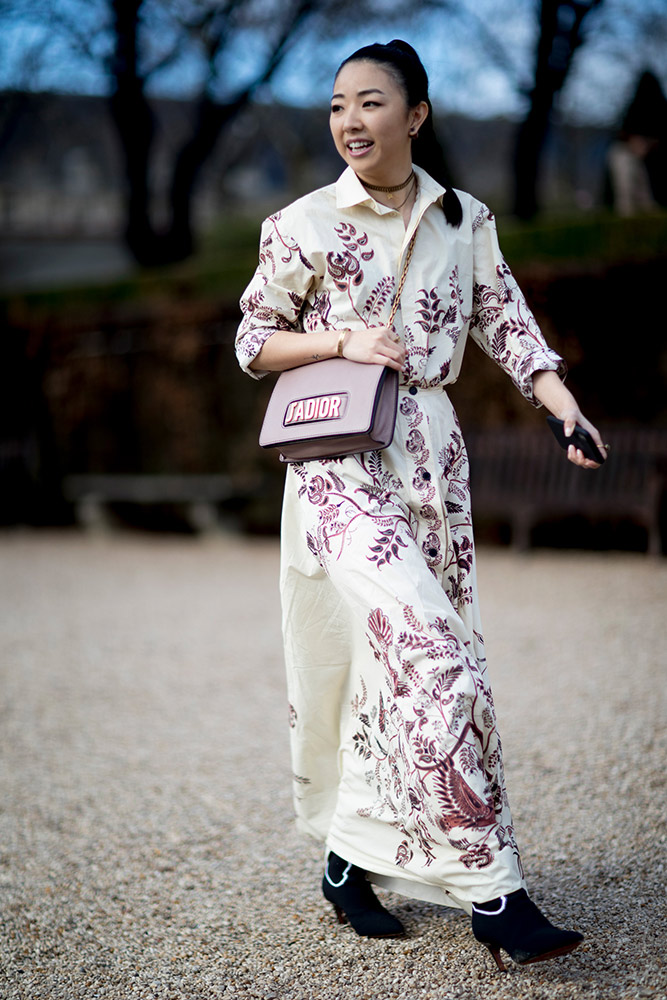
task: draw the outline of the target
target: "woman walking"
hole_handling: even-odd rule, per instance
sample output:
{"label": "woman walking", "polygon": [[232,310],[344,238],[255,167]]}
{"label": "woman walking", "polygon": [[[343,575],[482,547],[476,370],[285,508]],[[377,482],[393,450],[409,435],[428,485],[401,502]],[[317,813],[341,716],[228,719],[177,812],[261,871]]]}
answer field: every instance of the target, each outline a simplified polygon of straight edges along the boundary
{"label": "woman walking", "polygon": [[[493,216],[479,200],[445,185],[442,153],[435,135],[426,73],[414,49],[399,40],[360,48],[342,64],[335,78],[330,123],[335,146],[348,167],[336,183],[310,193],[265,221],[262,231],[259,266],[241,301],[244,314],[236,342],[239,362],[254,378],[333,357],[390,366],[400,373],[398,413],[393,443],[385,450],[288,465],[283,509],[281,588],[298,827],[326,843],[323,894],[360,935],[383,937],[403,934],[403,925],[378,902],[369,882],[415,897],[460,907],[472,915],[473,933],[488,946],[502,969],[501,947],[522,964],[574,950],[583,936],[554,927],[528,898],[508,800],[478,609],[467,459],[459,425],[445,390],[458,376],[468,334],[504,369],[531,403],[544,403],[572,431],[579,422],[602,448],[602,441],[561,381],[566,366],[545,342],[499,250]],[[394,327],[385,326],[411,239],[416,234]],[[596,467],[571,445],[567,456],[579,466]]]}

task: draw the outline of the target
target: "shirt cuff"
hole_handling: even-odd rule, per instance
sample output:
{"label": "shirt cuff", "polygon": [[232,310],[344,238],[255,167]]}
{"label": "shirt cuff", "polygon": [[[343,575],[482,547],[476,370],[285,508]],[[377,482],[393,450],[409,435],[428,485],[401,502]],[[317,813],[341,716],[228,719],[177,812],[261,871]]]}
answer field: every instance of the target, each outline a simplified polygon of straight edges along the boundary
{"label": "shirt cuff", "polygon": [[255,371],[249,367],[259,354],[266,341],[276,332],[274,328],[256,328],[238,338],[235,346],[238,362],[242,370],[253,378],[259,380],[269,374],[269,371]]}
{"label": "shirt cuff", "polygon": [[524,397],[536,408],[540,408],[544,404],[534,395],[533,376],[537,371],[555,371],[562,382],[567,376],[567,363],[554,351],[546,347],[537,349],[526,356],[522,361],[513,379],[517,387]]}

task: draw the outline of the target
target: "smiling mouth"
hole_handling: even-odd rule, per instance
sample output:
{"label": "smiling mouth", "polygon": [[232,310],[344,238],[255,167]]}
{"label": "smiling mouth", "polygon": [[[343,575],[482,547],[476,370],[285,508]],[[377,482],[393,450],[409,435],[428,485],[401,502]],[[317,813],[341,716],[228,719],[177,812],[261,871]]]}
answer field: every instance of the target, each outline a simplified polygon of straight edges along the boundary
{"label": "smiling mouth", "polygon": [[346,144],[348,150],[351,154],[356,155],[363,153],[369,149],[375,144],[370,140],[364,140],[359,139],[350,141]]}

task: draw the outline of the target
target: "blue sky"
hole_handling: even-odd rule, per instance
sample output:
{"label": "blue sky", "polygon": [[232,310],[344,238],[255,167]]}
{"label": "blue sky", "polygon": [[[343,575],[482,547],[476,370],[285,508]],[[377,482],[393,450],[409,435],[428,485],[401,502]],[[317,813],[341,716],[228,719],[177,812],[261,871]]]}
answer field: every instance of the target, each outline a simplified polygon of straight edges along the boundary
{"label": "blue sky", "polygon": [[[343,57],[359,45],[400,35],[418,49],[430,74],[433,103],[439,110],[479,117],[520,116],[526,105],[518,84],[529,82],[536,36],[536,2],[528,0],[460,0],[474,11],[472,20],[421,11],[421,4],[413,5],[406,24],[383,31],[380,17],[370,30],[350,31],[324,41],[305,32],[261,98],[282,100],[301,105],[327,106],[333,71]],[[647,66],[658,73],[667,87],[667,0],[607,0],[588,17],[589,41],[578,53],[558,107],[572,120],[606,125],[618,120],[640,71]],[[0,87],[14,86],[102,94],[109,89],[101,58],[109,51],[109,34],[95,32],[105,8],[102,0],[91,0],[77,9],[83,12],[77,24],[85,38],[96,37],[97,65],[86,59],[39,14],[39,0],[33,0],[23,18],[11,19],[12,4],[0,1]],[[156,75],[151,85],[153,93],[177,97],[195,93],[201,79],[201,63],[193,49],[185,50],[176,64]],[[261,38],[246,34],[235,47],[237,55],[227,59],[220,83],[222,89],[249,76],[261,54]],[[485,27],[499,42],[506,64],[501,68],[481,36]],[[66,9],[71,0],[51,0],[53,10]]]}

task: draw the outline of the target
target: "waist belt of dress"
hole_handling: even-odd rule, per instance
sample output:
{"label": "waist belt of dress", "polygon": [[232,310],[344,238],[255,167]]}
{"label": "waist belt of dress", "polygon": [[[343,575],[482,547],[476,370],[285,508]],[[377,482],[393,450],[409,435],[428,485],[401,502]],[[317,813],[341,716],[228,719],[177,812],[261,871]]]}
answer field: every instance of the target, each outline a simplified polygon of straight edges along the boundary
{"label": "waist belt of dress", "polygon": [[426,392],[436,392],[441,393],[447,391],[447,387],[444,383],[439,383],[435,385],[407,384],[399,384],[398,388],[400,392],[406,393],[412,395],[417,395]]}

